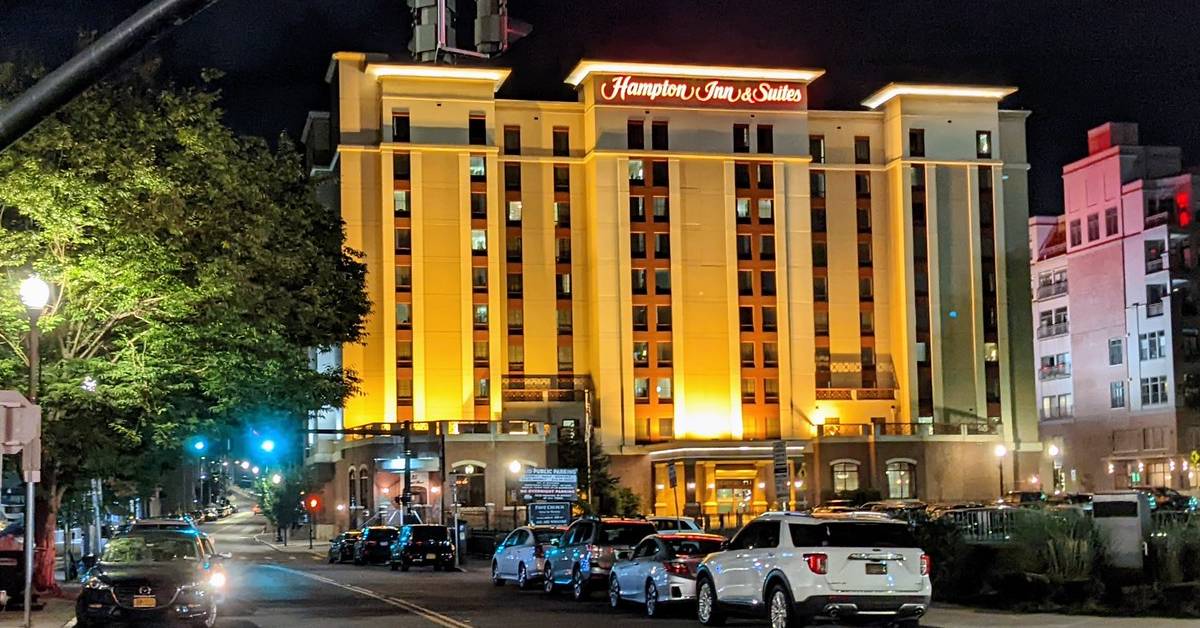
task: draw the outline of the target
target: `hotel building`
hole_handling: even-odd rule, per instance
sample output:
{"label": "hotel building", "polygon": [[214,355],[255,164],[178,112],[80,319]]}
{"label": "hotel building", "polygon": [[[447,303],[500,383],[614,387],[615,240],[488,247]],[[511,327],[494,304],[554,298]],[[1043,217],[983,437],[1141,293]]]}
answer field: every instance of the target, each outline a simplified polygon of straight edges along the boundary
{"label": "hotel building", "polygon": [[1042,439],[1053,461],[1054,488],[1071,492],[1103,490],[1141,485],[1195,488],[1195,465],[1189,454],[1200,447],[1200,419],[1197,415],[1197,360],[1200,356],[1200,322],[1193,285],[1197,265],[1195,223],[1197,175],[1183,171],[1178,147],[1139,146],[1136,124],[1109,123],[1088,132],[1088,155],[1063,167],[1065,216],[1031,218],[1030,243],[1035,255],[1031,268]]}
{"label": "hotel building", "polygon": [[[496,98],[509,69],[401,64],[370,54],[338,53],[327,74],[335,95],[326,149],[349,247],[364,253],[372,308],[364,343],[342,347],[340,360],[361,379],[359,394],[315,422],[336,428],[414,422],[416,500],[435,514],[453,501],[502,522],[511,517],[519,468],[556,465],[563,435],[591,428],[620,482],[640,495],[645,512],[735,516],[857,489],[876,489],[885,497],[935,500],[994,497],[999,483],[996,446],[1004,443],[1006,486],[1036,470],[1040,454],[1033,386],[1028,280],[1025,112],[999,109],[1010,88],[891,83],[869,97],[860,111],[809,110],[807,88],[823,71],[582,61],[565,79],[579,94],[571,103]],[[331,515],[338,523],[399,493],[396,436],[314,440],[308,456],[328,481],[326,503],[351,507]],[[772,453],[775,442],[785,443],[787,475],[775,476]],[[668,465],[677,465],[675,495],[669,484]]]}

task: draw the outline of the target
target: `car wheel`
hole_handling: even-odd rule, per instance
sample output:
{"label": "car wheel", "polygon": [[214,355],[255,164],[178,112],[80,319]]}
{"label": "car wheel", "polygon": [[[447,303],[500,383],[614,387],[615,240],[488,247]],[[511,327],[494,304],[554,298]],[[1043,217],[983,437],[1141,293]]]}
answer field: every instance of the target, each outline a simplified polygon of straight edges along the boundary
{"label": "car wheel", "polygon": [[645,595],[645,609],[647,617],[654,618],[661,616],[662,609],[658,605],[658,591],[656,586],[653,581],[648,581],[646,586]]}
{"label": "car wheel", "polygon": [[390,569],[393,571],[397,571],[399,567],[399,563],[393,561],[391,562],[390,563]]}
{"label": "car wheel", "polygon": [[331,553],[328,558],[328,563],[333,565],[336,561],[337,562],[334,556]]}
{"label": "car wheel", "polygon": [[724,615],[720,612],[714,586],[710,578],[702,577],[698,583],[697,594],[697,617],[702,625],[711,626],[719,626],[724,624]]}
{"label": "car wheel", "polygon": [[547,594],[551,594],[555,593],[556,589],[553,577],[553,573],[551,565],[547,564],[544,571],[543,591]]}
{"label": "car wheel", "polygon": [[354,559],[353,563],[358,566],[363,566],[364,562],[362,558],[358,555],[356,555]]}
{"label": "car wheel", "polygon": [[793,607],[790,595],[785,587],[779,583],[775,583],[770,588],[768,594],[768,617],[771,628],[794,628],[803,624]]}
{"label": "car wheel", "polygon": [[519,590],[527,590],[529,586],[527,570],[523,562],[518,565],[517,580],[517,585]]}
{"label": "car wheel", "polygon": [[620,593],[620,585],[615,574],[610,577],[610,582],[608,590],[608,600],[610,609],[617,610],[620,606],[621,602]]}
{"label": "car wheel", "polygon": [[590,593],[587,581],[579,567],[575,567],[572,576],[572,596],[577,601],[583,601],[587,599]]}
{"label": "car wheel", "polygon": [[408,572],[410,568],[410,566],[408,562],[404,560],[403,559],[400,563],[400,570],[403,572]]}

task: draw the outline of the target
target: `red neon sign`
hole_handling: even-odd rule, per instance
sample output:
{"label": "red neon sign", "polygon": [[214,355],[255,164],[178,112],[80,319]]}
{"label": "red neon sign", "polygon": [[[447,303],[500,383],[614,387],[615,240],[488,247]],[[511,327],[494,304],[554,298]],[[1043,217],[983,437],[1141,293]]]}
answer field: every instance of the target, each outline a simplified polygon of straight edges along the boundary
{"label": "red neon sign", "polygon": [[698,79],[617,75],[608,77],[598,84],[597,95],[601,102],[621,104],[658,104],[715,107],[778,109],[795,109],[801,107],[805,99],[805,87],[804,83],[772,81],[737,81],[717,79]]}

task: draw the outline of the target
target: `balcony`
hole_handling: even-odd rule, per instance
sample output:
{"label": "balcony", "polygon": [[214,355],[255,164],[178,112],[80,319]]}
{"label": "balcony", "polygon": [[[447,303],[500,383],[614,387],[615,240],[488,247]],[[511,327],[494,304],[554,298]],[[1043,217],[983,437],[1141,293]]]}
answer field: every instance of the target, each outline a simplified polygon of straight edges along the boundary
{"label": "balcony", "polygon": [[1146,317],[1155,317],[1163,315],[1164,309],[1163,302],[1161,301],[1146,304]]}
{"label": "balcony", "polygon": [[831,401],[844,400],[895,400],[895,390],[888,388],[819,388],[815,391],[817,400],[827,400]]}
{"label": "balcony", "polygon": [[1037,332],[1038,338],[1042,339],[1059,336],[1068,333],[1069,329],[1069,324],[1066,320],[1062,322],[1039,326]]}
{"label": "balcony", "polygon": [[1046,409],[1044,408],[1039,411],[1039,416],[1041,420],[1049,420],[1068,419],[1074,417],[1074,405],[1067,405]]}
{"label": "balcony", "polygon": [[1147,259],[1145,263],[1145,272],[1148,274],[1163,270],[1165,266],[1164,260],[1162,256],[1157,256],[1152,258]]}
{"label": "balcony", "polygon": [[1036,296],[1039,299],[1044,299],[1068,293],[1068,281],[1061,281],[1045,285],[1038,286]]}
{"label": "balcony", "polygon": [[1051,366],[1046,366],[1039,368],[1038,374],[1039,380],[1046,381],[1066,378],[1071,376],[1071,364],[1058,364]]}
{"label": "balcony", "polygon": [[548,403],[553,402],[583,402],[587,391],[592,388],[591,377],[581,376],[534,375],[509,375],[501,378],[502,398],[504,402]]}
{"label": "balcony", "polygon": [[1149,228],[1165,224],[1169,221],[1170,213],[1166,211],[1162,211],[1151,215],[1147,215],[1144,220],[1144,227],[1148,229]]}
{"label": "balcony", "polygon": [[918,437],[941,436],[990,435],[999,434],[999,425],[981,421],[970,421],[966,422],[928,423],[897,422],[821,425],[821,438],[864,438],[873,435],[879,437]]}

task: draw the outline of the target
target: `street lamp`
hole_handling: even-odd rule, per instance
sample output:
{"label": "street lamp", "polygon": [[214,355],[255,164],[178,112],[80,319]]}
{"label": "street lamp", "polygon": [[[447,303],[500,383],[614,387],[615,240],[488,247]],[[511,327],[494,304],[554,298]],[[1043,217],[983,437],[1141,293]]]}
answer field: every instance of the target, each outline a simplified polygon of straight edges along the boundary
{"label": "street lamp", "polygon": [[1054,444],[1050,444],[1047,451],[1050,457],[1054,458],[1058,457],[1061,452],[1060,448]]}
{"label": "street lamp", "polygon": [[257,466],[253,466],[251,470],[254,475],[258,475],[261,469]]}
{"label": "street lamp", "polygon": [[202,440],[198,440],[193,444],[193,448],[197,451],[204,451],[206,448],[206,442]]}
{"label": "street lamp", "polygon": [[264,439],[261,444],[260,447],[264,452],[269,453],[273,452],[276,446],[275,442],[271,439]]}
{"label": "street lamp", "polygon": [[[515,488],[512,492],[513,496],[513,529],[518,528],[518,517],[517,513],[520,499],[520,490]],[[514,476],[518,476],[521,473],[522,465],[520,461],[514,460],[508,464],[508,469]]]}
{"label": "street lamp", "polygon": [[1003,461],[1008,452],[1007,447],[1003,444],[997,444],[994,449],[994,454],[996,457],[998,462],[999,478],[1000,498],[1003,499],[1004,495],[1004,477]]}
{"label": "street lamp", "polygon": [[251,466],[249,462],[247,461],[242,461],[239,466],[244,470],[248,470]]}
{"label": "street lamp", "polygon": [[[50,286],[42,279],[34,275],[23,280],[19,287],[20,300],[26,306],[30,321],[29,348],[29,401],[37,404],[40,373],[40,343],[38,321],[50,298]],[[34,516],[35,504],[34,484],[31,478],[26,478],[25,525],[25,585],[23,605],[25,626],[31,626],[33,559],[35,520]]]}
{"label": "street lamp", "polygon": [[271,476],[271,480],[272,484],[279,485],[282,481],[282,476],[277,473]]}

